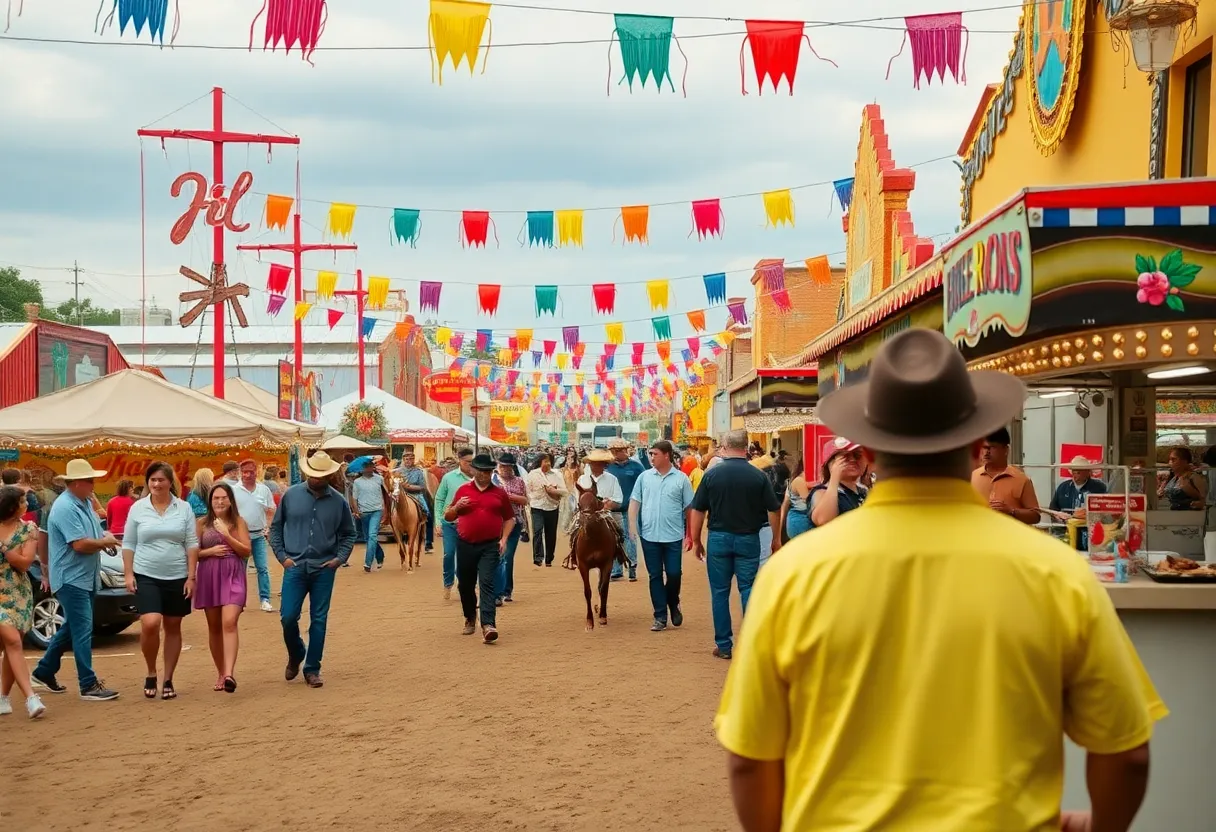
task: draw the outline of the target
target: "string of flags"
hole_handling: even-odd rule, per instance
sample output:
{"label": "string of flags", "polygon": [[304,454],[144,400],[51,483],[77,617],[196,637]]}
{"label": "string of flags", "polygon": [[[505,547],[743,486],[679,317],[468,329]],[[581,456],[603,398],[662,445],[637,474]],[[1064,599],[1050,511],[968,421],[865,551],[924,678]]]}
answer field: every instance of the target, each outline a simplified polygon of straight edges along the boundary
{"label": "string of flags", "polygon": [[[672,71],[672,46],[682,58],[681,91],[686,97],[689,63],[676,35],[676,17],[641,14],[613,13],[609,39],[607,94],[623,85],[632,92],[634,85],[676,91]],[[432,81],[442,86],[445,64],[455,70],[466,64],[470,75],[485,73],[493,35],[492,4],[465,0],[430,0],[427,25]],[[750,54],[759,93],[767,79],[776,93],[783,80],[792,96],[803,42],[816,60],[839,68],[835,61],[819,54],[810,41],[807,21],[747,19],[740,43],[741,93],[747,96],[745,54]],[[903,40],[891,63],[902,54],[904,46],[911,45],[914,88],[919,89],[922,74],[928,84],[935,73],[944,84],[947,70],[958,83],[964,83],[968,33],[962,22],[963,11],[906,17]],[[249,24],[249,51],[253,51],[260,22],[262,51],[297,51],[310,65],[326,29],[328,10],[327,0],[265,0]],[[95,31],[103,35],[117,17],[120,37],[126,37],[128,26],[137,40],[147,31],[150,40],[163,46],[171,0],[109,0],[112,9]],[[174,45],[180,26],[179,1],[174,0],[174,20],[168,45]],[[873,21],[854,20],[829,23],[815,20],[814,27],[846,26]],[[585,13],[583,9],[542,9],[526,7],[533,11],[553,13]],[[619,76],[614,76],[612,45],[617,46]],[[22,0],[17,0],[17,16],[22,15]]]}

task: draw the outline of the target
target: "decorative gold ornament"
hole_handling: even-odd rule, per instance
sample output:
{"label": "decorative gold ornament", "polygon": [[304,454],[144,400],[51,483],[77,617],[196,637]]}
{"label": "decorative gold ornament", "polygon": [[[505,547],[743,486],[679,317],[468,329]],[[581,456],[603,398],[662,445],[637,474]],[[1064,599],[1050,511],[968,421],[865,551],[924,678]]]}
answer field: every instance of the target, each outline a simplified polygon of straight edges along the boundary
{"label": "decorative gold ornament", "polygon": [[1171,345],[1167,343],[1161,345],[1160,350],[1162,355],[1167,358],[1171,356],[1173,352],[1173,349]]}
{"label": "decorative gold ornament", "polygon": [[1117,361],[1122,361],[1125,355],[1124,350],[1118,347],[1117,347],[1112,350],[1112,357]]}
{"label": "decorative gold ornament", "polygon": [[1186,333],[1188,338],[1194,339],[1199,336],[1199,330],[1197,326],[1192,326],[1188,328]]}
{"label": "decorative gold ornament", "polygon": [[1161,331],[1160,336],[1163,340],[1168,341],[1172,339],[1173,335],[1172,330],[1168,327],[1164,327]]}
{"label": "decorative gold ornament", "polygon": [[1092,354],[1092,358],[1094,362],[1098,363],[1104,361],[1104,356],[1102,352],[1095,350]]}
{"label": "decorative gold ornament", "polygon": [[1147,340],[1147,332],[1143,330],[1137,330],[1135,333],[1135,338],[1138,342],[1143,343]]}
{"label": "decorative gold ornament", "polygon": [[1096,347],[1101,347],[1104,342],[1103,338],[1101,334],[1094,334],[1091,339],[1092,345]]}
{"label": "decorative gold ornament", "polygon": [[1077,337],[1074,342],[1074,347],[1078,350],[1082,350],[1085,346],[1085,342],[1083,338]]}
{"label": "decorative gold ornament", "polygon": [[1113,344],[1118,345],[1122,345],[1125,340],[1124,335],[1120,332],[1116,332],[1111,335],[1111,340]]}
{"label": "decorative gold ornament", "polygon": [[1200,351],[1199,345],[1193,342],[1187,345],[1187,351],[1189,355],[1194,356],[1198,355]]}
{"label": "decorative gold ornament", "polygon": [[1143,346],[1137,346],[1135,349],[1135,353],[1136,357],[1140,359],[1144,359],[1147,355],[1147,349]]}

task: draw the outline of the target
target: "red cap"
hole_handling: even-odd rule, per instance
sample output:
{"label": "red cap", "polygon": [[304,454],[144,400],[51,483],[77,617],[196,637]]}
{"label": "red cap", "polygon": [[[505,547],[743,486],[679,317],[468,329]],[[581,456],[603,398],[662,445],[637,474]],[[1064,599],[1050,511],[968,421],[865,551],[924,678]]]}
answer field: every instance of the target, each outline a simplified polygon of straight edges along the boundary
{"label": "red cap", "polygon": [[836,454],[849,452],[861,446],[857,443],[853,442],[842,436],[838,436],[825,442],[822,448],[821,459],[821,463],[826,463]]}

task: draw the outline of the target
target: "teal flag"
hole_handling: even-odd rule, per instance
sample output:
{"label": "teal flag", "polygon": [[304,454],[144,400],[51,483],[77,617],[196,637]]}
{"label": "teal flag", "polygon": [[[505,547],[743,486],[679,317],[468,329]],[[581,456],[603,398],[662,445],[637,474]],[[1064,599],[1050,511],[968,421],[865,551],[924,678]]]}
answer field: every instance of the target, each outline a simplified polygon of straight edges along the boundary
{"label": "teal flag", "polygon": [[540,245],[552,247],[554,240],[554,211],[528,211],[527,216],[527,233],[529,245]]}
{"label": "teal flag", "polygon": [[421,228],[420,213],[418,209],[395,208],[393,211],[392,228],[393,235],[397,242],[405,243],[415,248],[419,237]]}
{"label": "teal flag", "polygon": [[652,319],[652,324],[656,339],[660,341],[670,340],[671,336],[671,331],[670,318],[667,316],[660,316]]}
{"label": "teal flag", "polygon": [[535,287],[535,296],[536,314],[538,317],[543,313],[556,314],[558,293],[558,287],[555,285],[539,285]]}
{"label": "teal flag", "polygon": [[641,87],[645,87],[647,76],[651,77],[660,90],[662,80],[666,78],[674,93],[674,86],[670,74],[670,51],[673,34],[674,18],[644,15],[615,14],[615,31],[620,43],[620,50],[624,68],[624,75],[619,84],[628,81],[631,90],[635,75],[640,79]]}

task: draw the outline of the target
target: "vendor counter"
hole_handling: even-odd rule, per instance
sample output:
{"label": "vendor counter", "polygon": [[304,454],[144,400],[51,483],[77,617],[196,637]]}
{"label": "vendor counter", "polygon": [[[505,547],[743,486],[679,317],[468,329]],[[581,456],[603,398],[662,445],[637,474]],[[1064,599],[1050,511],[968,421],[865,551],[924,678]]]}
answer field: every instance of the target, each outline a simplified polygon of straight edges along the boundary
{"label": "vendor counter", "polygon": [[[1210,832],[1216,828],[1216,790],[1211,785],[1216,766],[1216,584],[1198,585],[1159,584],[1139,573],[1127,583],[1105,585],[1141,659],[1171,714],[1157,724],[1151,743],[1152,766],[1147,797],[1132,829],[1136,832]],[[1066,767],[1063,804],[1064,809],[1088,808],[1084,751],[1066,740]]]}

